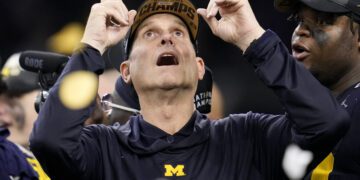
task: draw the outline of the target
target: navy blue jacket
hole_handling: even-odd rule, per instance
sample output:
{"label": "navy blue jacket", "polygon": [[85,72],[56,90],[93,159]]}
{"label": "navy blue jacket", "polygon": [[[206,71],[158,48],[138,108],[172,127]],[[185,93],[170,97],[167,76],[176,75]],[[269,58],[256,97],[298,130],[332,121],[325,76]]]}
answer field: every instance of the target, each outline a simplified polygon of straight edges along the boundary
{"label": "navy blue jacket", "polygon": [[0,179],[3,180],[10,180],[14,179],[25,180],[37,180],[38,176],[37,172],[35,172],[33,168],[29,163],[27,159],[31,158],[25,154],[20,150],[18,146],[11,142],[6,139],[9,135],[10,134],[8,130],[0,127]]}
{"label": "navy blue jacket", "polygon": [[360,82],[353,85],[347,89],[337,97],[338,101],[345,108],[349,114],[351,119],[351,124],[350,128],[343,138],[339,142],[332,151],[330,156],[333,156],[328,160],[324,160],[322,164],[329,168],[321,168],[321,166],[317,167],[316,169],[308,178],[309,180],[312,176],[314,178],[320,177],[325,178],[326,176],[330,180],[342,179],[347,180],[360,180],[360,143],[359,139],[360,121]]}
{"label": "navy blue jacket", "polygon": [[[206,116],[195,111],[188,123],[176,135],[170,135],[146,122],[141,115],[131,117],[128,123],[121,126],[117,124],[112,126],[96,125],[85,127],[83,125],[95,106],[95,101],[90,107],[75,111],[67,109],[61,104],[58,96],[59,82],[50,90],[50,94],[38,117],[30,141],[31,149],[49,175],[53,179],[104,179],[108,180],[131,179],[145,180],[152,179],[191,179],[200,180],[223,179],[241,179],[245,180],[262,179],[286,179],[281,164],[284,151],[289,143],[296,143],[304,149],[310,150],[315,153],[315,158],[310,167],[311,168],[327,155],[338,141],[345,133],[349,125],[348,115],[327,90],[303,67],[293,59],[280,39],[272,32],[268,30],[265,34],[251,45],[245,54],[245,58],[253,65],[260,79],[278,96],[286,111],[286,115],[272,115],[249,112],[245,114],[233,114],[226,118],[216,121],[210,121]],[[104,63],[99,52],[91,47],[87,47],[73,55],[64,70],[60,80],[68,73],[77,70],[87,70],[98,73],[102,71]]]}

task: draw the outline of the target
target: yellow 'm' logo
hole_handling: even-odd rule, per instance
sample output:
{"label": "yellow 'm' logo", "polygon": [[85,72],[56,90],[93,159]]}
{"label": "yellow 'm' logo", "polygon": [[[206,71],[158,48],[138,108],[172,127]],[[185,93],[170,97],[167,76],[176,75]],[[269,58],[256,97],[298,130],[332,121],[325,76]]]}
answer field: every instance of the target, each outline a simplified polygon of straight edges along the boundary
{"label": "yellow 'm' logo", "polygon": [[185,176],[186,174],[184,172],[184,165],[178,165],[174,168],[173,166],[169,164],[165,164],[164,167],[166,171],[164,175],[165,176]]}

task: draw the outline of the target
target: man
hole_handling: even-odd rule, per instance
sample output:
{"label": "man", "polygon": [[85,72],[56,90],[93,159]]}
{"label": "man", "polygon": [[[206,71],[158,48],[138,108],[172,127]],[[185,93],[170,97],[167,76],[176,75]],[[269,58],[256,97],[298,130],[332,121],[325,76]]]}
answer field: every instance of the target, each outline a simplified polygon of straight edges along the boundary
{"label": "man", "polygon": [[16,99],[8,97],[5,93],[7,88],[5,84],[1,78],[0,87],[0,179],[9,180],[15,179],[30,180],[38,179],[41,180],[47,180],[49,179],[42,169],[40,165],[31,152],[30,152],[21,146],[14,143],[8,140],[10,132],[7,129],[15,125],[18,120],[15,120],[22,117],[18,117],[24,114],[23,109],[20,103]]}
{"label": "man", "polygon": [[11,126],[12,121],[15,121],[13,116],[15,112],[13,112],[12,106],[16,106],[13,101],[4,95],[0,95],[0,178],[3,179],[38,179],[38,176],[36,172],[29,163],[25,154],[20,150],[18,146],[6,139],[9,135],[9,131],[6,127]]}
{"label": "man", "polygon": [[298,25],[294,31],[292,39],[292,46],[293,56],[307,68],[320,82],[331,90],[343,107],[347,110],[351,117],[351,128],[344,137],[324,160],[311,174],[311,179],[360,179],[360,145],[357,132],[360,128],[360,124],[359,119],[360,115],[358,99],[360,95],[359,87],[360,77],[360,70],[359,31],[360,15],[359,0],[350,0],[346,1],[334,0],[329,0],[313,1],[307,0],[293,1],[276,1],[276,7],[281,10],[289,11],[293,11],[293,18],[298,21]]}
{"label": "man", "polygon": [[6,93],[10,96],[13,97],[19,101],[23,110],[18,115],[15,122],[9,128],[10,133],[9,140],[26,148],[28,148],[29,144],[29,139],[33,126],[33,124],[37,117],[37,114],[34,107],[34,102],[40,90],[38,75],[35,73],[22,70],[20,66],[19,61],[20,53],[16,53],[9,57],[1,71],[3,77],[8,89]]}
{"label": "man", "polygon": [[[348,116],[328,91],[304,68],[297,64],[276,35],[270,31],[264,31],[257,22],[247,0],[221,0],[211,1],[207,9],[196,9],[188,0],[148,0],[136,11],[128,11],[125,5],[120,1],[109,0],[93,5],[82,41],[86,46],[74,54],[64,70],[60,80],[70,73],[77,70],[87,70],[99,74],[104,66],[101,54],[110,46],[115,44],[125,37],[126,33],[128,58],[120,67],[125,83],[132,83],[138,95],[141,109],[140,115],[134,116],[124,125],[104,126],[98,125],[83,127],[83,122],[95,106],[95,101],[88,107],[77,110],[69,110],[62,103],[58,94],[60,81],[53,87],[36,123],[30,140],[31,148],[52,179],[244,179],[286,179],[281,164],[285,148],[291,143],[296,143],[302,148],[313,152],[315,157],[310,168],[326,156],[346,131],[348,126]],[[198,80],[203,78],[205,63],[200,57],[196,57],[196,41],[198,26],[197,12],[206,20],[215,35],[237,46],[245,53],[245,57],[255,68],[262,81],[278,95],[287,112],[287,115],[273,115],[252,113],[236,114],[218,121],[210,121],[202,114],[195,111],[193,100]],[[218,20],[214,17],[219,11],[222,18]]]}

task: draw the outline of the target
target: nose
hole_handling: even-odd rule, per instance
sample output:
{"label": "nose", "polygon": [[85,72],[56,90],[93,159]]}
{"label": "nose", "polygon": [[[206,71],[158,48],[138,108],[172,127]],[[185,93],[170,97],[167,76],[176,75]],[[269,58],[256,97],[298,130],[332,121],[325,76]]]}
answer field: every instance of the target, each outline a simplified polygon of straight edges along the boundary
{"label": "nose", "polygon": [[166,33],[168,34],[165,34],[162,36],[161,45],[169,45],[173,46],[174,44],[174,42],[173,41],[170,33]]}
{"label": "nose", "polygon": [[311,32],[310,31],[309,26],[304,23],[299,23],[295,29],[293,35],[293,36],[304,37],[309,37],[311,36]]}

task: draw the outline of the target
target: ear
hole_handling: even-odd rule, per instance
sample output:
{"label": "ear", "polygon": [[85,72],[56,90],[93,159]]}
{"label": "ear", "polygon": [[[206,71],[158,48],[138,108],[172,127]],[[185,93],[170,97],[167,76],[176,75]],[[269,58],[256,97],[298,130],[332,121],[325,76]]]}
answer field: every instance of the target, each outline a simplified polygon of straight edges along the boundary
{"label": "ear", "polygon": [[128,60],[124,61],[122,64],[121,62],[120,68],[120,72],[122,77],[127,84],[130,84],[131,82],[130,67],[130,62],[131,61]]}
{"label": "ear", "polygon": [[201,80],[203,79],[205,72],[205,65],[203,59],[200,57],[196,57],[197,66],[198,70],[198,79]]}

